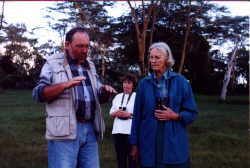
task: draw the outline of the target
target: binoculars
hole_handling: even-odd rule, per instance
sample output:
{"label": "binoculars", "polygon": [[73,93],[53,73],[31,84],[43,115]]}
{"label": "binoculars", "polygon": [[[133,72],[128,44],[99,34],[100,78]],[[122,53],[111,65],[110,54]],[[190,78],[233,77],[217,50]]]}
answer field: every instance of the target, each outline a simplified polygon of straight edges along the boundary
{"label": "binoculars", "polygon": [[158,110],[164,110],[164,107],[162,106],[166,106],[167,108],[168,104],[167,106],[168,102],[167,104],[167,98],[165,98],[157,97],[156,100],[155,109]]}
{"label": "binoculars", "polygon": [[119,107],[120,110],[126,111],[126,107]]}

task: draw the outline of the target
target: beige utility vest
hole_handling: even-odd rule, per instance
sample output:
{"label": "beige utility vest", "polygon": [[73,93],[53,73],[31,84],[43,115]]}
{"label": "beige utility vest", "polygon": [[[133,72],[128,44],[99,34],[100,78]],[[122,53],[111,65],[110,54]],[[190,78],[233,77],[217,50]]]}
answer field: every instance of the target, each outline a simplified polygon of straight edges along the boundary
{"label": "beige utility vest", "polygon": [[[77,130],[76,109],[75,111],[74,101],[75,93],[73,88],[69,88],[71,89],[67,89],[54,100],[50,102],[47,102],[45,106],[46,110],[46,136],[45,134],[47,140],[68,140],[76,138]],[[51,69],[52,73],[52,84],[56,84],[68,81],[72,78],[72,74],[68,63],[63,53],[59,53],[61,54],[56,54],[48,58],[47,61]],[[87,72],[89,76],[93,90],[94,95],[96,104],[95,117],[93,123],[94,129],[97,135],[98,139],[102,139],[105,128],[104,121],[101,112],[100,104],[98,99],[97,90],[97,79],[98,75],[96,73],[95,66],[91,61],[87,60],[89,64],[90,68]]]}

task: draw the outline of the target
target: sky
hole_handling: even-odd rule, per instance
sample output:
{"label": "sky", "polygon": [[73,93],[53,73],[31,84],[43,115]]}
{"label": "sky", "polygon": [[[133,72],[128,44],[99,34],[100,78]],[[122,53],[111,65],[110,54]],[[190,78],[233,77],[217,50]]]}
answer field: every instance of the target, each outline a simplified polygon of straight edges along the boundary
{"label": "sky", "polygon": [[[45,8],[49,6],[52,6],[56,2],[40,1],[6,1],[5,4],[4,14],[4,18],[9,24],[12,23],[24,23],[27,27],[29,31],[36,27],[41,27],[41,29],[35,30],[35,37],[38,37],[39,43],[44,43],[48,41],[49,39],[52,40],[58,38],[57,33],[53,32],[48,27],[47,19],[43,18],[46,14],[46,12]],[[228,2],[222,1],[219,2],[213,1],[213,3],[217,3],[224,6],[228,7],[232,15],[245,16],[250,16],[250,2],[244,1],[245,2],[237,1],[232,1]],[[129,11],[129,9],[126,2],[119,2],[120,4],[118,8],[116,5],[116,7],[108,10],[110,16],[119,16]],[[0,2],[0,11],[2,6],[2,2]],[[58,39],[59,43],[61,42]]]}

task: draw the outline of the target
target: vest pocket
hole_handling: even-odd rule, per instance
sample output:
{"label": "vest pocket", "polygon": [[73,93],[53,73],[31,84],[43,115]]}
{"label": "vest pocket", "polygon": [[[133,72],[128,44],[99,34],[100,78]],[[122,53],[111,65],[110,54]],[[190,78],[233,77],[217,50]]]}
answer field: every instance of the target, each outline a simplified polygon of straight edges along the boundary
{"label": "vest pocket", "polygon": [[47,125],[46,123],[47,129],[47,131],[48,135],[52,136],[56,136],[58,137],[62,136],[66,136],[70,135],[70,127],[69,116],[48,116],[46,119]]}
{"label": "vest pocket", "polygon": [[53,71],[53,81],[51,81],[55,84],[68,81],[69,80],[67,76],[66,72],[63,68],[59,68]]}

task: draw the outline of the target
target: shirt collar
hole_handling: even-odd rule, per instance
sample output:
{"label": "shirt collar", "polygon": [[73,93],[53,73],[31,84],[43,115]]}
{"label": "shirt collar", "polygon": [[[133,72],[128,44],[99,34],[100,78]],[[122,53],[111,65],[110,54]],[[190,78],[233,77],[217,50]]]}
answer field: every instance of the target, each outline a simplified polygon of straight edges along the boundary
{"label": "shirt collar", "polygon": [[[168,79],[169,74],[169,70],[168,70],[166,71],[165,71],[160,79],[161,81],[161,79],[166,80]],[[152,74],[152,79],[157,80],[155,73]]]}

